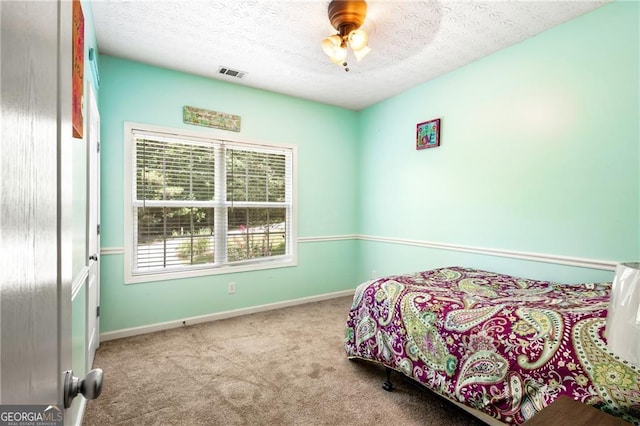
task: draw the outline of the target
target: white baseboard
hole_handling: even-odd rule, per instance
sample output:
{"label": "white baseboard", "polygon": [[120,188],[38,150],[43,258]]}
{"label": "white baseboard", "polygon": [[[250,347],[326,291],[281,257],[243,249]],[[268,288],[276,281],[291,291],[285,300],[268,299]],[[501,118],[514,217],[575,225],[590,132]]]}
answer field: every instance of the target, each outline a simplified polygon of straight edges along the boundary
{"label": "white baseboard", "polygon": [[101,333],[100,338],[100,342],[155,332],[200,323],[213,321],[261,312],[326,300],[353,295],[356,289],[351,289],[314,296],[267,304],[221,312],[169,321],[165,322]]}

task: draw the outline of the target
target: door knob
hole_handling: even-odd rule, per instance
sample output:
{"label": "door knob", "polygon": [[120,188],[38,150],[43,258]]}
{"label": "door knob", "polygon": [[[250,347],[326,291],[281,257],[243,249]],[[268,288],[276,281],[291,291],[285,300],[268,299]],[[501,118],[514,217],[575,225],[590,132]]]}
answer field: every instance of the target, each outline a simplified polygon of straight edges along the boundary
{"label": "door knob", "polygon": [[73,399],[80,393],[87,399],[96,399],[102,392],[103,372],[100,368],[91,370],[82,380],[73,375],[73,371],[71,370],[66,371],[65,375],[64,392],[64,407],[68,409],[71,405]]}

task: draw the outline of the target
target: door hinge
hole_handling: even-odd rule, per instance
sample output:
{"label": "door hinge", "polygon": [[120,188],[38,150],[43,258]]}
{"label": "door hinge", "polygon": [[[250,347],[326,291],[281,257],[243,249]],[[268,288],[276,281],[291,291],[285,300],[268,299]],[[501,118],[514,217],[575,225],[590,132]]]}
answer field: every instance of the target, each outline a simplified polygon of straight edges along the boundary
{"label": "door hinge", "polygon": [[100,224],[98,224],[97,227],[97,235],[100,235]]}
{"label": "door hinge", "polygon": [[97,153],[100,153],[100,142],[97,142]]}
{"label": "door hinge", "polygon": [[96,311],[96,317],[100,317],[100,306],[97,306]]}

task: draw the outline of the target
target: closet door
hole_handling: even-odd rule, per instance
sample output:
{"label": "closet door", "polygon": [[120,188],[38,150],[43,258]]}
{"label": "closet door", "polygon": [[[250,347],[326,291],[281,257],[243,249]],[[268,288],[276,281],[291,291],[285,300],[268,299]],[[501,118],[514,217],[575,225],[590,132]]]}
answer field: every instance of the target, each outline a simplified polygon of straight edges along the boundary
{"label": "closet door", "polygon": [[91,370],[96,350],[99,345],[99,321],[100,277],[100,229],[100,195],[100,119],[95,94],[91,85],[89,83],[87,93],[87,115],[88,131],[87,138],[87,222],[88,278],[87,299],[87,362],[86,371]]}

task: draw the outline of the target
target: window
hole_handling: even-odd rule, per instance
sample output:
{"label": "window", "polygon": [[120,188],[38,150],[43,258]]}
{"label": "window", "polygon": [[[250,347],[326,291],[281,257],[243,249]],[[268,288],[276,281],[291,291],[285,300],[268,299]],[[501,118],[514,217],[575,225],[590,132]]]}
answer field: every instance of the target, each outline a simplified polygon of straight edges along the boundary
{"label": "window", "polygon": [[125,250],[127,282],[133,282],[294,265],[295,261],[295,241],[293,233],[293,172],[294,148],[288,147],[206,138],[179,131],[164,131],[146,126],[127,124],[125,128],[128,155],[127,186],[130,193],[125,207],[127,220]]}

